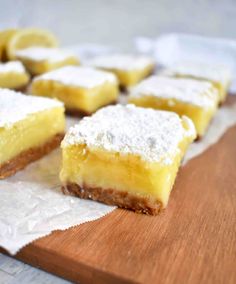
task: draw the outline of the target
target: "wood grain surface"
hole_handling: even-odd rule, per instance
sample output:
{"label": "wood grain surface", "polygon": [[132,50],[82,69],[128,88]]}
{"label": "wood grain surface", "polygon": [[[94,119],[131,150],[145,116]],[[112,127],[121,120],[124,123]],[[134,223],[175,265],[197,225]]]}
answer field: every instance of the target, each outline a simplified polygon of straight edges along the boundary
{"label": "wood grain surface", "polygon": [[57,231],[29,245],[20,251],[16,257],[28,263],[75,282],[86,283],[194,283],[236,283],[236,127],[232,127],[220,140],[201,155],[192,160],[180,170],[173,190],[167,210],[160,215],[155,217],[143,215],[120,209],[98,220],[63,231]]}

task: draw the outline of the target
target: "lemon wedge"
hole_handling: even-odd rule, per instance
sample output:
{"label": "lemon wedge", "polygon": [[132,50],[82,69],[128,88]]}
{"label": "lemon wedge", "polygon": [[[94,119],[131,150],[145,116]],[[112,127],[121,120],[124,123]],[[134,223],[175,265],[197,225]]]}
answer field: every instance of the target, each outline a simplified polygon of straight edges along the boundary
{"label": "lemon wedge", "polygon": [[35,46],[51,47],[55,47],[59,45],[58,44],[56,37],[50,32],[42,29],[34,28],[28,28],[17,31],[12,37],[11,37],[7,44],[7,56],[9,60],[14,60],[17,50],[24,49],[28,47]]}
{"label": "lemon wedge", "polygon": [[0,32],[0,59],[1,61],[5,61],[6,59],[6,47],[9,41],[12,37],[18,30],[16,29],[6,29],[8,30],[4,30]]}

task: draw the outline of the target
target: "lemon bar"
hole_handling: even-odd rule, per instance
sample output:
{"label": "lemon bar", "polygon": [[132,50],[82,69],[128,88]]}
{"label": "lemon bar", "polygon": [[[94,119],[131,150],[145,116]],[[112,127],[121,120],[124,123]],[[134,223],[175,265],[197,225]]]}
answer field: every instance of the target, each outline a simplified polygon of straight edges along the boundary
{"label": "lemon bar", "polygon": [[65,129],[64,107],[62,103],[51,99],[24,95],[21,93],[6,89],[0,89],[0,179],[2,179],[12,175],[29,164],[45,155],[55,148],[59,146],[64,135]]}
{"label": "lemon bar", "polygon": [[58,68],[69,65],[79,65],[79,60],[74,54],[69,51],[57,48],[39,47],[29,47],[27,48],[16,51],[16,58],[23,62],[23,63],[32,75],[39,75]]}
{"label": "lemon bar", "polygon": [[154,60],[148,57],[144,56],[133,55],[119,54],[109,55],[96,57],[88,62],[88,65],[106,70],[114,73],[118,78],[120,85],[124,87],[128,87],[136,84],[143,79],[152,73],[155,67]]}
{"label": "lemon bar", "polygon": [[162,74],[166,76],[169,76],[183,78],[189,78],[201,80],[210,82],[218,89],[219,93],[219,102],[222,103],[226,98],[230,84],[232,79],[232,75],[230,69],[225,66],[221,65],[213,65],[201,63],[191,62],[184,62],[180,63],[177,63],[164,70]]}
{"label": "lemon bar", "polygon": [[35,78],[32,83],[31,88],[31,93],[35,95],[54,97],[64,102],[66,109],[70,112],[81,112],[87,114],[91,114],[99,108],[112,103],[116,101],[118,96],[118,85],[116,77],[111,73],[94,69],[93,68],[76,66],[67,66],[44,74]]}
{"label": "lemon bar", "polygon": [[10,61],[12,62],[2,63],[0,65],[0,88],[19,89],[25,87],[28,83],[30,78],[24,67],[22,63],[18,61]]}
{"label": "lemon bar", "polygon": [[212,84],[207,82],[189,79],[181,79],[156,76],[152,76],[131,89],[130,90],[128,101],[138,106],[171,111],[178,113],[180,115],[185,115],[192,119],[192,120],[195,125],[197,133],[199,138],[203,136],[207,128],[217,109],[219,98],[217,89]]}
{"label": "lemon bar", "polygon": [[196,134],[194,126],[191,120],[185,116],[179,117],[176,113],[164,111],[158,111],[151,109],[140,108],[133,105],[118,105],[106,107],[98,111],[90,117],[86,117],[68,131],[62,143],[63,163],[60,178],[63,185],[62,189],[64,193],[77,196],[83,198],[87,198],[145,213],[154,215],[167,206],[170,193],[181,161],[188,146],[193,140]]}

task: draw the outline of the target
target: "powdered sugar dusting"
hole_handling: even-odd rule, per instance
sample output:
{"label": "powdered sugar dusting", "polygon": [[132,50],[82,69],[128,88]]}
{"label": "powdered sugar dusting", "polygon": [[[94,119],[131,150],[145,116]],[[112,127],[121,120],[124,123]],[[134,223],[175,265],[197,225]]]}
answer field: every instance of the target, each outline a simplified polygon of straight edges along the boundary
{"label": "powdered sugar dusting", "polygon": [[41,111],[52,108],[59,107],[63,107],[63,104],[58,101],[52,99],[33,96],[25,95],[21,93],[6,89],[0,89],[0,128],[5,128],[10,127],[16,122],[25,119],[29,115]]}
{"label": "powdered sugar dusting", "polygon": [[219,98],[218,92],[211,83],[189,79],[180,79],[158,76],[151,76],[136,86],[130,89],[130,97],[154,96],[154,97],[166,99],[173,99],[181,101],[188,104],[195,105],[200,107],[213,108],[217,105]]}
{"label": "powdered sugar dusting", "polygon": [[24,65],[19,61],[12,61],[5,63],[1,63],[0,66],[0,73],[7,73],[11,72],[18,73],[25,73],[26,71]]}
{"label": "powdered sugar dusting", "polygon": [[75,56],[72,52],[62,49],[55,48],[39,47],[29,47],[29,48],[18,50],[16,53],[17,58],[22,59],[26,59],[36,61],[40,61],[59,62],[65,60],[71,57],[75,57]]}
{"label": "powdered sugar dusting", "polygon": [[163,74],[173,76],[187,76],[216,82],[220,82],[225,86],[229,85],[229,84],[232,79],[232,75],[230,70],[228,67],[221,65],[216,65],[206,64],[199,62],[195,62],[183,61],[181,62],[177,62],[168,68],[163,71]]}
{"label": "powdered sugar dusting", "polygon": [[137,107],[133,105],[117,105],[103,108],[90,117],[86,117],[78,124],[70,129],[63,142],[61,147],[67,147],[68,145],[81,144],[86,144],[88,148],[101,148],[111,152],[116,152],[123,154],[132,154],[140,156],[144,160],[155,162],[158,161],[169,162],[178,149],[179,142],[186,136],[193,138],[196,136],[195,129],[191,121],[186,117],[184,118],[190,126],[188,130],[183,127],[182,120],[177,114],[171,112],[159,111]]}
{"label": "powdered sugar dusting", "polygon": [[90,61],[89,60],[88,65],[100,68],[110,69],[127,70],[136,70],[143,69],[149,66],[149,65],[153,65],[154,67],[154,62],[152,58],[145,56],[139,56],[123,54],[110,54],[112,55],[107,55],[96,57]]}
{"label": "powdered sugar dusting", "polygon": [[106,82],[110,82],[118,85],[116,77],[111,73],[104,71],[102,71],[87,67],[73,66],[67,66],[62,68],[61,68],[44,74],[35,78],[34,81],[42,80],[46,80],[59,82],[65,85],[71,86],[75,86],[85,88],[92,88],[100,85],[105,83]]}

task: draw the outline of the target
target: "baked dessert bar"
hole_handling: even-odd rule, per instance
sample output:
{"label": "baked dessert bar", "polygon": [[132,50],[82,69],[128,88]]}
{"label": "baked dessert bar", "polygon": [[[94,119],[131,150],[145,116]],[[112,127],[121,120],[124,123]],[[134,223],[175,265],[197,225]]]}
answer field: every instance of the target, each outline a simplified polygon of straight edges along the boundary
{"label": "baked dessert bar", "polygon": [[149,75],[153,72],[155,66],[154,62],[151,58],[144,56],[119,54],[115,55],[109,55],[96,57],[88,62],[88,65],[98,68],[113,72],[118,78],[119,82],[121,86],[126,87],[137,84],[140,81]]}
{"label": "baked dessert bar", "polygon": [[40,158],[48,153],[55,148],[59,146],[65,131],[65,126],[64,109],[63,104],[55,100],[24,95],[21,93],[6,89],[0,89],[0,180],[13,174],[22,169],[30,163]]}
{"label": "baked dessert bar", "polygon": [[201,80],[210,82],[218,89],[219,93],[219,103],[223,103],[227,95],[230,84],[232,79],[232,75],[230,69],[225,66],[219,65],[213,65],[201,63],[191,62],[180,62],[182,63],[177,63],[164,70],[161,75],[176,77],[181,78],[189,78]]}
{"label": "baked dessert bar", "polygon": [[24,63],[26,67],[32,75],[37,75],[42,74],[55,69],[68,65],[79,65],[79,61],[76,56],[72,53],[66,50],[55,48],[41,47],[37,47],[33,46],[35,47],[30,47],[16,51],[16,58]]}
{"label": "baked dessert bar", "polygon": [[81,112],[87,114],[91,114],[99,108],[108,104],[110,104],[116,101],[118,96],[118,85],[116,77],[111,73],[94,69],[93,68],[74,66],[67,66],[44,74],[34,79],[31,86],[31,93],[35,95],[54,97],[64,102],[66,109],[70,112]]}
{"label": "baked dessert bar", "polygon": [[25,87],[28,83],[30,78],[24,67],[22,63],[18,61],[10,61],[12,62],[2,63],[0,65],[0,88],[19,89]]}
{"label": "baked dessert bar", "polygon": [[195,125],[198,136],[199,137],[203,136],[207,128],[217,109],[219,99],[218,92],[212,84],[207,82],[189,79],[181,79],[156,76],[152,76],[131,89],[130,90],[128,101],[138,106],[147,107],[171,111],[178,113],[180,115],[185,115],[192,119],[192,120]]}
{"label": "baked dessert bar", "polygon": [[131,105],[117,105],[106,107],[98,111],[90,117],[83,118],[78,125],[72,127],[66,135],[62,143],[63,163],[60,178],[63,185],[63,192],[83,198],[87,198],[149,214],[154,215],[167,206],[170,193],[181,161],[188,146],[195,138],[196,134],[194,126],[191,120],[185,116],[179,117],[176,113],[142,108]]}

